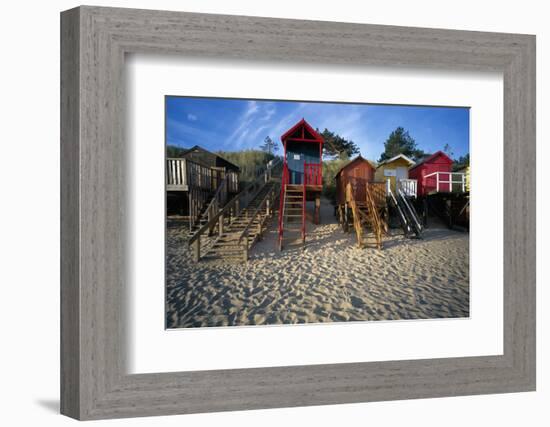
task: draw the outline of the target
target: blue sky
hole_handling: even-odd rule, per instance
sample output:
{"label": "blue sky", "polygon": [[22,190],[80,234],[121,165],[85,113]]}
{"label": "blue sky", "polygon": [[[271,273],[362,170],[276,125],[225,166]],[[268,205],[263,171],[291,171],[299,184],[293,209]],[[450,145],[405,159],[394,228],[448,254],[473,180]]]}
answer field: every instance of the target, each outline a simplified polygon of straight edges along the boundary
{"label": "blue sky", "polygon": [[360,148],[362,156],[376,161],[383,151],[383,144],[391,132],[398,126],[404,127],[416,141],[418,147],[428,153],[443,149],[444,145],[449,143],[456,158],[469,152],[469,108],[461,108],[360,104],[325,103],[307,102],[175,97],[166,97],[166,144],[184,147],[199,145],[209,150],[235,151],[245,149],[258,148],[266,136],[270,136],[273,140],[280,144],[280,136],[300,119],[305,118],[313,127],[322,130],[327,128],[345,138],[353,140]]}

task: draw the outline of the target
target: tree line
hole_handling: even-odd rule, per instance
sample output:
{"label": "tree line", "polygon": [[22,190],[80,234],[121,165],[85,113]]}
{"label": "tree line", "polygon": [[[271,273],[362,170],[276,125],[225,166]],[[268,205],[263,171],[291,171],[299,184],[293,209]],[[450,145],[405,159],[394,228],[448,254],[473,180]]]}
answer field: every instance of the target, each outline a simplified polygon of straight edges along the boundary
{"label": "tree line", "polygon": [[[322,131],[315,129],[323,138],[324,142],[323,147],[324,166],[323,171],[323,179],[330,186],[335,174],[349,159],[360,153],[359,147],[353,140],[345,138],[326,128]],[[260,168],[263,168],[266,163],[277,156],[280,149],[279,144],[267,135],[258,148],[238,151],[221,151],[215,152],[241,168],[241,181],[246,182],[252,180]],[[400,126],[392,131],[384,143],[384,150],[378,159],[379,163],[392,158],[400,154],[404,154],[416,162],[421,161],[430,154],[419,148],[415,140],[406,129]],[[469,154],[455,158],[452,149],[449,144],[445,144],[443,151],[454,161],[453,170],[459,170],[469,165]],[[168,157],[180,157],[185,150],[180,147],[168,145],[166,151]]]}

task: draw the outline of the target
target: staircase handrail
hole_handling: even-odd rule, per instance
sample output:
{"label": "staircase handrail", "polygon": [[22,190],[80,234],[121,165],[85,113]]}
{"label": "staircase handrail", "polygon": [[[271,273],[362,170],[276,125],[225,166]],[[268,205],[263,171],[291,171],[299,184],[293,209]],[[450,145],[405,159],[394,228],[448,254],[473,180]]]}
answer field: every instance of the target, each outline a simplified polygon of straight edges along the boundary
{"label": "staircase handrail", "polygon": [[253,213],[250,219],[243,230],[239,236],[238,243],[240,244],[245,235],[247,236],[252,223],[258,215],[259,213],[263,208],[266,203],[270,198],[272,196],[276,193],[275,188],[273,188],[269,191],[268,191],[258,206]]}
{"label": "staircase handrail", "polygon": [[[224,207],[226,200],[220,199],[222,190],[226,189],[229,175],[227,172],[224,177],[215,192],[210,202],[204,211],[207,216],[210,212],[211,215],[218,213],[217,212],[213,212],[215,205],[217,208],[219,211],[220,206]],[[225,191],[225,199],[227,196],[227,191]]]}
{"label": "staircase handrail", "polygon": [[369,222],[371,222],[371,227],[376,239],[378,248],[381,249],[382,239],[382,225],[378,210],[378,207],[376,203],[370,187],[368,182],[366,185],[366,198],[370,206],[369,207],[370,215]]}
{"label": "staircase handrail", "polygon": [[407,237],[408,237],[410,231],[410,227],[407,221],[407,219],[392,190],[389,187],[388,192],[388,194],[391,200],[398,211],[399,217],[402,227],[404,230]]}
{"label": "staircase handrail", "polygon": [[411,219],[412,219],[413,226],[415,229],[415,233],[420,238],[423,228],[421,224],[418,220],[416,212],[412,209],[415,209],[412,207],[407,199],[401,189],[398,189],[398,195],[401,199],[407,210]]}
{"label": "staircase handrail", "polygon": [[[246,194],[251,188],[259,183],[261,179],[266,180],[266,173],[272,170],[280,163],[280,159],[276,157],[276,161],[271,166],[267,165],[264,174],[259,176],[243,190],[232,198],[223,208],[213,215],[211,219],[194,233],[188,240],[188,246],[190,246],[203,234],[214,226],[221,216],[228,212],[232,208],[240,201],[242,196]],[[236,217],[245,206],[241,206],[239,212],[236,212]],[[262,185],[255,194],[264,187]],[[264,186],[268,183],[264,182]],[[249,198],[253,200],[253,197]]]}

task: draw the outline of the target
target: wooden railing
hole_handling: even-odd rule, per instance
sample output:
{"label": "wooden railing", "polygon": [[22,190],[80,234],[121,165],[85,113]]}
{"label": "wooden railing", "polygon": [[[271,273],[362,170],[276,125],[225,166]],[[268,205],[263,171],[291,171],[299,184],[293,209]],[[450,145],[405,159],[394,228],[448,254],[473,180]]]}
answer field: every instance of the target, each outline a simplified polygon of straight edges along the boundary
{"label": "wooden railing", "polygon": [[[243,247],[243,261],[248,261],[248,253],[250,246],[255,242],[249,242],[248,239],[249,233],[253,223],[260,214],[265,210],[266,215],[263,217],[257,225],[258,228],[256,236],[257,239],[261,239],[264,227],[266,222],[271,215],[279,189],[275,186],[268,191],[254,212],[251,214],[245,227],[239,236],[238,244]],[[244,238],[244,245],[243,241]]]}
{"label": "wooden railing", "polygon": [[[209,204],[206,208],[204,212],[209,221],[225,206],[227,202],[229,181],[229,177],[227,174],[216,190]],[[210,235],[213,231],[213,227],[212,226],[209,231]]]}
{"label": "wooden railing", "polygon": [[[365,200],[359,200],[355,197],[357,192],[353,187],[350,181],[346,186],[346,203],[351,208],[353,217],[353,224],[356,234],[359,247],[363,247],[363,236],[364,232],[362,224],[365,222],[369,225],[376,241],[377,248],[381,250],[382,244],[382,233],[387,230],[387,225],[380,215],[379,210],[384,205],[380,202],[386,203],[386,191],[384,182],[374,183],[365,182]],[[357,202],[361,202],[366,209],[366,212],[362,211]]]}
{"label": "wooden railing", "polygon": [[464,173],[452,172],[436,172],[424,176],[424,189],[425,193],[437,192],[462,193],[466,191],[466,181]]}
{"label": "wooden railing", "polygon": [[304,163],[304,185],[322,185],[322,163]]}
{"label": "wooden railing", "polygon": [[[367,206],[368,212],[367,217],[371,227],[371,229],[375,236],[376,244],[378,249],[382,249],[382,234],[385,228],[381,218],[378,210],[379,206],[375,198],[374,193],[380,187],[373,184],[375,183],[366,183],[366,196]],[[385,187],[381,187],[384,191],[384,201],[385,199]]]}
{"label": "wooden railing", "polygon": [[188,191],[192,187],[213,192],[219,185],[222,180],[225,176],[225,172],[221,169],[210,168],[185,158],[166,158],[166,189],[169,191]]}
{"label": "wooden railing", "polygon": [[361,247],[363,243],[363,228],[361,222],[361,215],[354,196],[354,192],[352,186],[349,181],[346,186],[346,203],[350,206],[352,210],[353,222],[354,228],[356,232],[358,246]]}
{"label": "wooden railing", "polygon": [[397,191],[401,191],[405,196],[412,197],[417,197],[417,180],[415,179],[398,179],[397,182]]}
{"label": "wooden railing", "polygon": [[201,256],[201,236],[206,233],[211,234],[217,226],[219,236],[223,234],[225,225],[230,225],[234,219],[238,217],[241,212],[267,183],[271,180],[275,171],[280,165],[280,159],[276,158],[275,161],[265,167],[263,174],[257,176],[255,180],[251,183],[243,190],[226,203],[224,207],[212,213],[209,217],[208,222],[196,231],[188,240],[188,247],[194,247],[193,256],[194,260],[198,262]]}
{"label": "wooden railing", "polygon": [[378,208],[385,206],[387,202],[386,199],[387,194],[386,187],[384,182],[366,182],[366,188],[370,189],[373,199],[375,203]]}
{"label": "wooden railing", "polygon": [[167,158],[166,161],[166,182],[167,190],[177,190],[182,189],[187,186],[188,179],[187,178],[187,167],[186,159],[176,158]]}

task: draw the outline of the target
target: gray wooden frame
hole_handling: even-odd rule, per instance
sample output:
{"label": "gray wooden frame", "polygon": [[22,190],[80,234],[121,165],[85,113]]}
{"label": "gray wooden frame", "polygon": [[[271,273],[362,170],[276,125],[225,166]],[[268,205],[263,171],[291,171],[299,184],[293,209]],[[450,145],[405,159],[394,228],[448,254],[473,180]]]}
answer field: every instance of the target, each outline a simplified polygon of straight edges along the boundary
{"label": "gray wooden frame", "polygon": [[[91,7],[84,6],[61,13],[61,413],[79,419],[93,419],[205,412],[492,393],[528,391],[535,389],[535,37],[530,35],[504,34],[250,17]],[[494,356],[361,363],[127,375],[125,368],[125,282],[127,277],[125,207],[124,57],[129,52],[174,54],[197,57],[240,58],[323,64],[413,66],[457,70],[489,70],[504,73],[504,355]]]}

